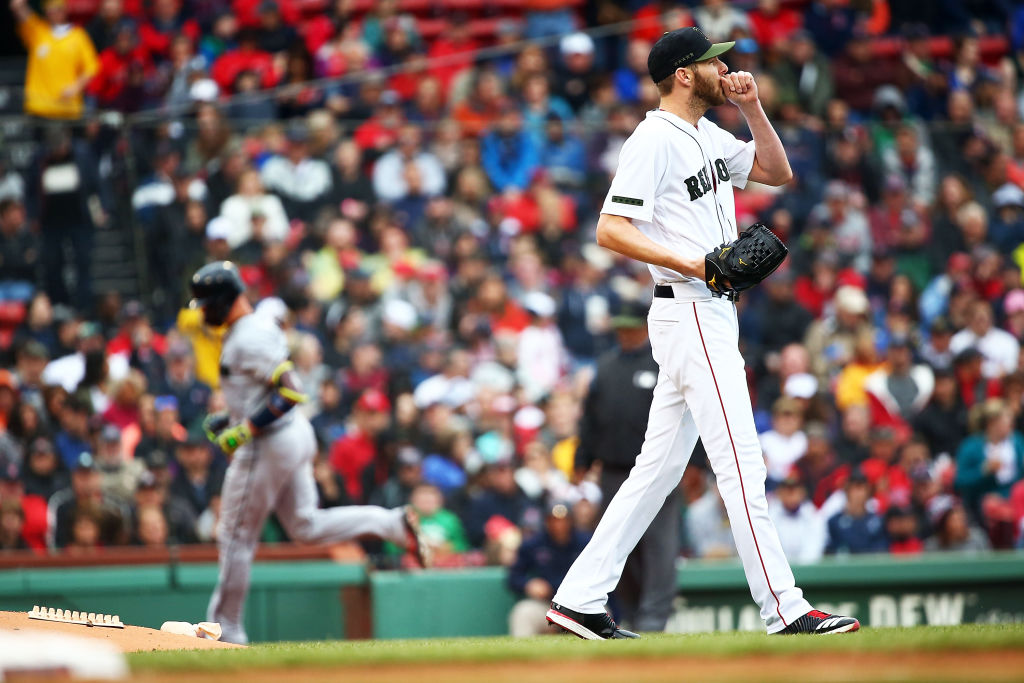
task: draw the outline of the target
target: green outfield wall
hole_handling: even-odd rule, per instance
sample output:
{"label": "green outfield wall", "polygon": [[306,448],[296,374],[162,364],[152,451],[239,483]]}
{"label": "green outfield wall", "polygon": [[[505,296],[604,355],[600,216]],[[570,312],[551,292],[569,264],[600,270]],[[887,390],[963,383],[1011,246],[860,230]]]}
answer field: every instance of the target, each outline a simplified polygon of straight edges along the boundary
{"label": "green outfield wall", "polygon": [[[416,572],[368,572],[360,565],[324,561],[256,562],[245,623],[253,641],[331,639],[350,637],[405,638],[443,636],[499,635],[507,631],[507,615],[516,598],[505,588],[504,569],[494,568]],[[793,567],[796,578],[810,601],[820,608],[855,615],[867,626],[901,626],[1024,621],[1024,553],[994,553],[974,556],[934,555],[912,558],[869,556],[829,559],[819,564]],[[27,610],[36,604],[76,610],[119,614],[126,623],[158,628],[164,620],[203,621],[207,602],[216,579],[216,565],[209,563],[174,563],[155,565],[46,569],[12,569],[0,571],[0,610]],[[737,563],[696,561],[680,564],[679,593],[668,629],[680,632],[763,628],[757,608],[752,602],[741,567]]]}

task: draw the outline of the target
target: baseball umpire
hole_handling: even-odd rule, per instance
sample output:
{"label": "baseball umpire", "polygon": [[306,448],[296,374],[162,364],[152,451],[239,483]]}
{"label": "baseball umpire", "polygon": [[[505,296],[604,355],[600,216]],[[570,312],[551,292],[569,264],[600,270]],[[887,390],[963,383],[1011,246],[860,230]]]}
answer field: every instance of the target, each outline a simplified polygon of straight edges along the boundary
{"label": "baseball umpire", "polygon": [[377,536],[409,548],[424,567],[429,561],[415,512],[408,507],[389,509],[373,506],[351,506],[319,510],[312,465],[316,452],[315,432],[307,419],[292,408],[306,400],[289,356],[285,336],[272,315],[253,311],[237,267],[229,262],[214,262],[200,268],[191,279],[191,307],[201,309],[206,325],[227,327],[220,359],[221,385],[229,413],[209,416],[204,424],[208,436],[232,459],[223,484],[218,534],[219,578],[208,608],[208,620],[221,623],[225,641],[243,644],[248,642],[243,623],[244,602],[248,591],[251,564],[263,524],[270,513],[274,511],[293,541],[336,543],[366,535]]}
{"label": "baseball umpire", "polygon": [[[597,227],[598,244],[648,265],[657,286],[648,316],[652,353],[660,368],[644,442],[629,476],[610,503],[590,543],[569,570],[547,613],[548,621],[585,639],[629,638],[637,635],[618,628],[606,611],[607,595],[619,581],[626,559],[677,484],[700,436],[718,483],[750,590],[769,633],[838,633],[858,630],[858,620],[813,610],[796,584],[768,511],[765,489],[766,470],[754,424],[742,357],[738,349],[738,324],[734,302],[739,292],[761,281],[783,261],[787,249],[760,223],[738,235],[733,187],[743,188],[749,180],[772,185],[788,183],[792,175],[785,150],[762,109],[753,77],[745,72],[730,73],[720,58],[734,43],[712,44],[699,29],[688,27],[664,34],[651,49],[647,68],[661,95],[660,108],[650,112],[625,143]],[[702,116],[707,110],[730,101],[740,108],[754,140],[744,143]]]}
{"label": "baseball umpire", "polygon": [[[580,438],[575,457],[576,472],[589,470],[595,462],[600,462],[600,486],[606,507],[627,478],[642,445],[659,370],[652,356],[647,332],[646,307],[640,302],[622,301],[611,322],[616,334],[617,347],[603,355],[598,361],[596,375],[588,390],[578,431]],[[614,592],[619,615],[634,628],[643,631],[663,631],[671,613],[676,587],[675,562],[680,550],[680,524],[682,512],[678,495],[672,490],[626,562],[622,578]]]}

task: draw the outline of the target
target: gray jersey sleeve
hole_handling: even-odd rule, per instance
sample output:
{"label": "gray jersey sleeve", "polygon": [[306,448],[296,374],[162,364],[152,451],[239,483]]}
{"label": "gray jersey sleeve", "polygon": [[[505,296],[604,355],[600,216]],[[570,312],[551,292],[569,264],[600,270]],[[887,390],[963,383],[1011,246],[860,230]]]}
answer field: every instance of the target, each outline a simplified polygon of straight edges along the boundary
{"label": "gray jersey sleeve", "polygon": [[285,334],[270,319],[259,316],[251,316],[256,319],[244,330],[245,335],[240,338],[235,370],[240,373],[269,384],[275,371],[279,365],[289,358]]}

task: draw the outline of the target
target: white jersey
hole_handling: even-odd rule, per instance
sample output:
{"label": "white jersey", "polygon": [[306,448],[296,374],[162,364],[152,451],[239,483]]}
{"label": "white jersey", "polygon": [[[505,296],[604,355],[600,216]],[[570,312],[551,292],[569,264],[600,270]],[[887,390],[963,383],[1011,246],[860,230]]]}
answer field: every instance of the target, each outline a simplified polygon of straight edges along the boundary
{"label": "white jersey", "polygon": [[[615,175],[601,212],[628,218],[650,239],[684,257],[703,257],[718,245],[734,240],[737,236],[733,187],[744,188],[753,165],[755,150],[753,141],[743,142],[705,118],[700,118],[696,127],[673,114],[660,110],[650,111],[623,145]],[[670,269],[648,265],[656,283],[685,282],[696,297],[710,296],[703,280],[684,276]]]}
{"label": "white jersey", "polygon": [[[288,359],[288,349],[285,335],[270,315],[252,313],[238,319],[225,337],[220,359],[221,386],[233,422],[238,422],[253,415],[264,405],[270,394],[273,373],[281,363]],[[273,422],[275,428],[294,420],[294,411],[289,411]]]}

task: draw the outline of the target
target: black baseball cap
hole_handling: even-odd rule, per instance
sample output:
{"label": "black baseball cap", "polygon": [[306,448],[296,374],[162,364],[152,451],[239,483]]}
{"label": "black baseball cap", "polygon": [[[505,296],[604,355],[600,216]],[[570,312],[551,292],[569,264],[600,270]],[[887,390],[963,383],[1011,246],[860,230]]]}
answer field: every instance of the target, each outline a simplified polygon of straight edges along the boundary
{"label": "black baseball cap", "polygon": [[713,58],[731,49],[736,41],[712,43],[700,29],[695,27],[685,27],[673,31],[664,33],[651,48],[648,59],[648,68],[650,76],[656,84],[674,73],[676,69],[687,66],[693,63]]}

